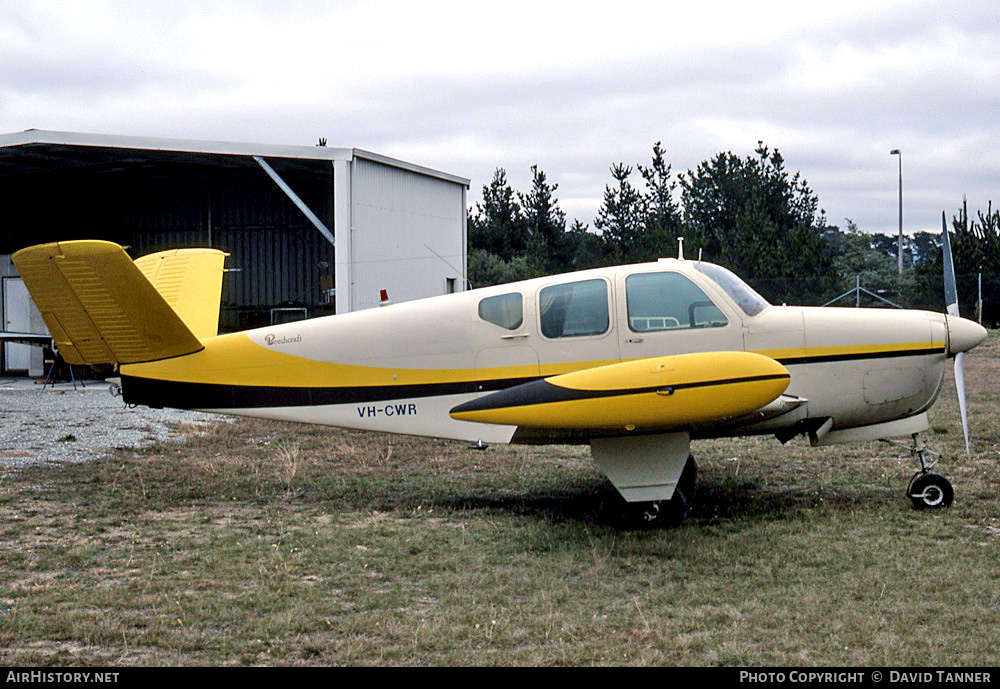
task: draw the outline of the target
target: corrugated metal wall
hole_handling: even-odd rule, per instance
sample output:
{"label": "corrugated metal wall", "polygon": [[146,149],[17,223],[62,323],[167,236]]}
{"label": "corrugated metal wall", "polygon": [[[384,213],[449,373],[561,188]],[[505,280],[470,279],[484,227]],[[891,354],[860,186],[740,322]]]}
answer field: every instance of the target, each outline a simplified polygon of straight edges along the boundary
{"label": "corrugated metal wall", "polygon": [[[332,311],[322,298],[321,277],[333,272],[333,248],[274,183],[255,165],[246,169],[215,170],[187,176],[169,175],[152,180],[133,177],[132,182],[140,186],[135,203],[119,205],[125,212],[125,227],[131,228],[135,256],[175,246],[210,246],[231,253],[226,265],[230,270],[223,282],[223,327],[228,330],[269,324],[269,308],[294,305],[307,307],[311,316]],[[279,169],[281,175],[328,227],[332,227],[332,173],[323,178]]]}
{"label": "corrugated metal wall", "polygon": [[353,290],[352,311],[379,305],[379,290],[387,288],[391,300],[413,299],[444,294],[446,277],[456,278],[456,286],[461,290],[464,265],[464,250],[462,228],[465,214],[462,185],[364,159],[355,159],[352,179],[353,217],[352,272]]}

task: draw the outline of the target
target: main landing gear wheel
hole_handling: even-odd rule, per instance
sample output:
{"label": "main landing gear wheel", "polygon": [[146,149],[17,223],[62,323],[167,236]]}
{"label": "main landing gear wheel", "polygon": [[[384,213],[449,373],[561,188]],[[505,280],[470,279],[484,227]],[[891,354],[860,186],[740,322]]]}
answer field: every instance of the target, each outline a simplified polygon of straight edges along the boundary
{"label": "main landing gear wheel", "polygon": [[954,491],[952,486],[947,478],[940,474],[932,472],[923,472],[915,475],[911,480],[906,493],[915,509],[921,510],[928,509],[940,509],[949,507],[953,503]]}
{"label": "main landing gear wheel", "polygon": [[673,495],[671,499],[648,502],[631,503],[628,507],[628,521],[636,528],[667,528],[679,526],[687,517],[696,486],[697,468],[694,458],[689,455]]}

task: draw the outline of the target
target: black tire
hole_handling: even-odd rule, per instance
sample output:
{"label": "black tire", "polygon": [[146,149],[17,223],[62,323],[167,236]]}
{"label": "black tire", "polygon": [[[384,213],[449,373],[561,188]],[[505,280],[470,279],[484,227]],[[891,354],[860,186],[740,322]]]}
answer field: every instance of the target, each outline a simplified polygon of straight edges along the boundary
{"label": "black tire", "polygon": [[954,496],[954,490],[947,478],[938,473],[929,472],[916,475],[911,481],[906,494],[910,499],[914,508],[919,510],[932,509],[942,509],[951,506]]}
{"label": "black tire", "polygon": [[697,479],[697,465],[693,455],[689,455],[679,480],[677,488],[683,492],[686,497],[688,503],[692,502],[695,495]]}
{"label": "black tire", "polygon": [[659,527],[674,528],[682,524],[687,517],[689,512],[690,502],[689,494],[679,487],[675,489],[673,497],[668,501],[661,502],[660,511],[661,515],[659,523]]}

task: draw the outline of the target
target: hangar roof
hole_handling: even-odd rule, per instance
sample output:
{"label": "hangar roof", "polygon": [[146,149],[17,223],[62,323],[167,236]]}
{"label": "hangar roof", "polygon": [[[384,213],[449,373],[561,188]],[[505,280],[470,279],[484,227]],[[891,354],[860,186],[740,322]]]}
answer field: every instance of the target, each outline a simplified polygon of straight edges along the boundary
{"label": "hangar roof", "polygon": [[469,187],[471,180],[360,149],[313,146],[264,144],[50,131],[29,129],[18,133],[0,134],[0,178],[78,168],[88,168],[103,171],[125,164],[167,162],[197,162],[225,166],[240,166],[248,164],[253,156],[283,159],[293,166],[297,160],[302,168],[316,169],[314,161],[328,161],[365,159]]}

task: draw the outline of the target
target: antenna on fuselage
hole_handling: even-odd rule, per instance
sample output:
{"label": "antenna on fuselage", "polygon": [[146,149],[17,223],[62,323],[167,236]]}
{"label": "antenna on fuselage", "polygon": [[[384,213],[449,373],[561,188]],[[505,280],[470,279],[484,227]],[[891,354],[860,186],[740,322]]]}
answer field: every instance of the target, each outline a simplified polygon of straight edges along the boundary
{"label": "antenna on fuselage", "polygon": [[684,237],[677,237],[678,245],[678,260],[684,260],[683,249],[683,243]]}

